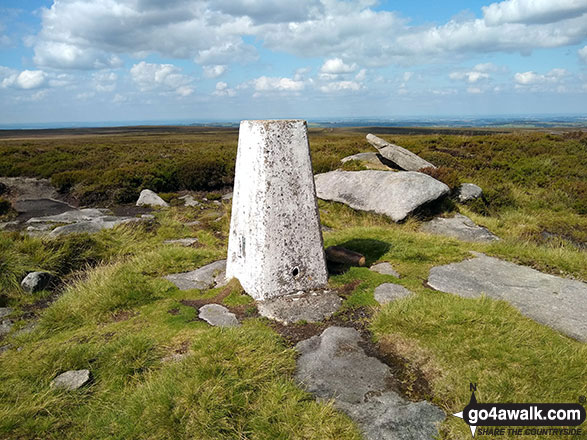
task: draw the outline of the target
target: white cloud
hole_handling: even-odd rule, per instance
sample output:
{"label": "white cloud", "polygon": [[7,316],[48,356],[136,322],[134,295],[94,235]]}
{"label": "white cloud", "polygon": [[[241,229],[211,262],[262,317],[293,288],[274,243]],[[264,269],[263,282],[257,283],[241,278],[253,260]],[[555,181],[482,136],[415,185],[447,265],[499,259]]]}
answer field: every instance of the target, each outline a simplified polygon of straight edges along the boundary
{"label": "white cloud", "polygon": [[318,0],[298,0],[294,2],[285,2],[281,0],[214,0],[214,7],[223,12],[235,16],[248,16],[256,23],[296,22],[303,21],[309,18],[319,11],[323,10],[324,4]]}
{"label": "white cloud", "polygon": [[336,81],[327,84],[320,87],[320,90],[325,93],[333,93],[345,91],[357,91],[361,89],[361,84],[357,82],[353,81]]}
{"label": "white cloud", "polygon": [[490,26],[495,26],[506,23],[524,23],[529,24],[552,23],[566,19],[581,16],[587,12],[587,1],[583,0],[508,0],[497,3],[493,3],[487,6],[482,7],[485,22]]}
{"label": "white cloud", "polygon": [[449,75],[450,79],[457,80],[462,80],[464,79],[470,83],[475,83],[480,80],[487,79],[491,76],[487,73],[476,71],[471,71],[469,72],[451,72]]}
{"label": "white cloud", "polygon": [[473,94],[479,94],[483,93],[483,90],[481,88],[477,87],[468,87],[467,90],[468,93]]}
{"label": "white cloud", "polygon": [[211,65],[207,66],[203,67],[204,76],[207,78],[217,78],[222,75],[227,71],[228,67],[225,65]]}
{"label": "white cloud", "polygon": [[111,92],[115,90],[116,86],[117,78],[118,78],[117,74],[111,71],[101,71],[93,74],[92,77],[96,91],[101,92]]}
{"label": "white cloud", "polygon": [[328,59],[322,66],[320,70],[322,73],[334,75],[349,73],[354,72],[357,68],[356,62],[351,65],[344,63],[342,59],[338,58],[334,58],[332,59]]}
{"label": "white cloud", "polygon": [[258,92],[284,91],[289,92],[298,92],[304,89],[305,85],[303,81],[298,81],[285,77],[281,78],[277,77],[270,77],[262,76],[257,78],[252,81],[253,86],[255,91]]}
{"label": "white cloud", "polygon": [[181,96],[187,96],[193,93],[194,89],[191,86],[193,79],[188,76],[181,74],[181,70],[176,66],[169,64],[153,64],[143,61],[134,65],[130,70],[132,80],[137,84],[141,91],[152,91],[156,90],[163,91],[173,91]]}
{"label": "white cloud", "polygon": [[513,76],[516,83],[520,86],[524,86],[548,83],[560,83],[565,77],[569,75],[569,72],[564,69],[556,68],[545,74],[538,74],[532,71],[517,73]]}
{"label": "white cloud", "polygon": [[355,80],[360,81],[364,81],[366,78],[367,70],[365,69],[361,69],[355,76]]}
{"label": "white cloud", "polygon": [[587,45],[582,48],[578,50],[578,54],[580,58],[583,62],[587,63]]}
{"label": "white cloud", "polygon": [[215,90],[212,95],[219,96],[225,96],[232,97],[236,95],[236,91],[235,90],[230,88],[226,82],[221,81],[216,84]]}
{"label": "white cloud", "polygon": [[24,90],[40,88],[46,84],[47,74],[40,70],[25,70],[19,73],[11,69],[4,68],[2,72],[5,73],[5,76],[0,84],[2,88],[10,87]]}

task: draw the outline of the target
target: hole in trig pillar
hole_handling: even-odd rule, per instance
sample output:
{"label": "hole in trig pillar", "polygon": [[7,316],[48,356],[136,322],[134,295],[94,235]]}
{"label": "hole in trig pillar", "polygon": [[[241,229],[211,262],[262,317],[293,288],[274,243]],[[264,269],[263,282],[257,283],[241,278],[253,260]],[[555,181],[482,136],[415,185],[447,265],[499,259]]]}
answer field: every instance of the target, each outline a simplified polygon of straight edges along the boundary
{"label": "hole in trig pillar", "polygon": [[297,277],[299,274],[299,269],[298,267],[294,267],[294,270],[293,268],[292,273],[293,277]]}

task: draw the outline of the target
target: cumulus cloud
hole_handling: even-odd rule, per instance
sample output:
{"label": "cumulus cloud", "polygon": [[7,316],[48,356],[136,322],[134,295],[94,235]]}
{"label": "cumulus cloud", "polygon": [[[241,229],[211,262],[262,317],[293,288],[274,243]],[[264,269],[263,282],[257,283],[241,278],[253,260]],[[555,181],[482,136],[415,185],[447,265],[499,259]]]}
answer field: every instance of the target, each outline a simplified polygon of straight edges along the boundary
{"label": "cumulus cloud", "polygon": [[2,88],[12,87],[12,88],[28,90],[42,87],[46,85],[47,74],[40,70],[25,70],[20,72],[16,72],[11,69],[4,68],[4,70],[0,72],[5,74],[0,84]]}
{"label": "cumulus cloud", "polygon": [[212,65],[208,66],[204,66],[203,68],[204,76],[207,78],[216,78],[222,75],[227,71],[228,67],[225,65]]}
{"label": "cumulus cloud", "polygon": [[219,10],[227,14],[234,16],[246,16],[252,19],[256,23],[297,22],[306,20],[324,10],[324,5],[318,0],[298,0],[294,2],[285,2],[281,0],[215,0],[214,5]]}
{"label": "cumulus cloud", "polygon": [[270,77],[262,76],[252,81],[253,87],[256,92],[270,92],[274,91],[287,92],[298,92],[304,89],[305,85],[303,81],[298,81],[284,77]]}
{"label": "cumulus cloud", "polygon": [[134,65],[130,70],[131,78],[138,86],[141,91],[160,91],[164,92],[173,91],[181,96],[188,96],[194,92],[194,88],[191,86],[193,79],[188,76],[181,74],[181,70],[176,66],[169,64],[153,64],[143,61]]}
{"label": "cumulus cloud", "polygon": [[320,70],[323,73],[336,75],[338,74],[342,74],[354,72],[357,68],[356,62],[350,65],[343,62],[343,60],[339,58],[333,58],[327,60],[322,66]]}
{"label": "cumulus cloud", "polygon": [[216,84],[215,90],[212,95],[219,96],[225,96],[232,97],[236,95],[236,91],[235,90],[230,88],[226,82],[221,81]]}
{"label": "cumulus cloud", "polygon": [[517,73],[514,75],[514,79],[517,85],[524,86],[548,83],[558,83],[565,77],[570,73],[566,69],[555,68],[550,71],[546,74],[539,74],[532,71]]}
{"label": "cumulus cloud", "polygon": [[566,19],[580,16],[587,13],[587,1],[583,0],[508,0],[482,7],[485,22],[490,26],[495,26],[506,23],[520,23],[531,24],[554,23]]}
{"label": "cumulus cloud", "polygon": [[320,90],[325,93],[333,93],[345,91],[357,91],[361,89],[361,84],[357,82],[353,81],[334,81],[320,87]]}
{"label": "cumulus cloud", "polygon": [[580,58],[583,62],[587,63],[587,46],[585,46],[577,51]]}
{"label": "cumulus cloud", "polygon": [[450,79],[457,80],[461,80],[466,79],[470,83],[475,83],[480,80],[489,78],[489,74],[487,73],[476,71],[472,71],[468,72],[451,72],[449,75]]}

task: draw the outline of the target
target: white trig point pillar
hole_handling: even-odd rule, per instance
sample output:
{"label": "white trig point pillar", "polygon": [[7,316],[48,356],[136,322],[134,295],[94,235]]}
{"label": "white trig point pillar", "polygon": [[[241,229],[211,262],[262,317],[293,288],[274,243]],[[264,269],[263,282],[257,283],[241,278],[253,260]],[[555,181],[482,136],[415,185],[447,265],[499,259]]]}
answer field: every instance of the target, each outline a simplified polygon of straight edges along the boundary
{"label": "white trig point pillar", "polygon": [[226,272],[227,278],[237,278],[247,293],[257,300],[264,300],[300,291],[323,288],[327,282],[327,272],[313,175],[310,156],[306,122],[302,120],[258,120],[254,121],[242,121],[240,125]]}

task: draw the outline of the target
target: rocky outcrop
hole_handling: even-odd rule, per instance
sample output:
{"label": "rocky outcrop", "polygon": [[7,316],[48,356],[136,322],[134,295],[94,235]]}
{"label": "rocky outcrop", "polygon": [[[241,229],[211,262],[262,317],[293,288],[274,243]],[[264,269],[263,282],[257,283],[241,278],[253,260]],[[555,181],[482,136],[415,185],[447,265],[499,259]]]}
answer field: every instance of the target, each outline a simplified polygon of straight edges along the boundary
{"label": "rocky outcrop", "polygon": [[368,356],[360,346],[365,342],[354,328],[329,327],[320,334],[295,345],[301,355],[297,360],[296,380],[306,389],[320,399],[334,399],[335,407],[349,415],[359,426],[368,440],[430,440],[437,434],[437,424],[446,417],[442,410],[426,401],[412,402],[405,399],[389,388],[393,378],[389,367],[374,357]]}
{"label": "rocky outcrop", "polygon": [[417,171],[423,168],[435,168],[435,166],[406,149],[397,145],[389,143],[371,133],[366,136],[367,141],[377,149],[382,157],[388,160],[396,165],[400,168],[407,171]]}
{"label": "rocky outcrop", "polygon": [[316,175],[315,179],[317,195],[321,199],[345,203],[352,208],[367,211],[371,211],[391,217],[396,222],[404,220],[407,216],[425,204],[436,200],[450,192],[449,187],[443,183],[425,174],[417,172],[399,172],[367,170],[363,171],[333,171]]}
{"label": "rocky outcrop", "polygon": [[457,214],[451,218],[437,218],[425,223],[421,226],[420,230],[424,232],[456,238],[463,241],[472,242],[488,242],[500,240],[499,238],[484,227],[476,225],[471,219],[461,214]]}
{"label": "rocky outcrop", "polygon": [[136,206],[165,207],[167,207],[170,205],[166,202],[154,192],[148,189],[142,190],[138,199],[136,203]]}
{"label": "rocky outcrop", "polygon": [[550,326],[571,337],[587,342],[587,284],[582,282],[545,274],[533,269],[474,252],[475,258],[460,262],[432,268],[428,278],[428,285],[437,290],[456,294],[463,297],[474,298],[484,295],[496,299],[507,301],[520,310],[521,313],[538,322]]}

